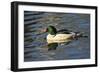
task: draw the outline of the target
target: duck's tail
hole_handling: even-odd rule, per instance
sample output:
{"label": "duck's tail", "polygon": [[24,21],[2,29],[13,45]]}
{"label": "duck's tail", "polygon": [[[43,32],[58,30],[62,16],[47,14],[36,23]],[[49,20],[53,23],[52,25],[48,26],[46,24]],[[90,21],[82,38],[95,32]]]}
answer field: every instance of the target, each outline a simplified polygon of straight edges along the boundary
{"label": "duck's tail", "polygon": [[83,38],[88,38],[87,34],[86,36],[84,32],[76,32],[75,35],[74,39],[75,37],[77,39],[82,37]]}

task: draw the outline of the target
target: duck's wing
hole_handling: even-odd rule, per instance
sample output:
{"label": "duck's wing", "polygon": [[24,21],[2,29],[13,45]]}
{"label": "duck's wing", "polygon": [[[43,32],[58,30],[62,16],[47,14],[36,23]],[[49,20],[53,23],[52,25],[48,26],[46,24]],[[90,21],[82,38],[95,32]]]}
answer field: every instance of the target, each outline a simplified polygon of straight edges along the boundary
{"label": "duck's wing", "polygon": [[71,33],[69,32],[73,32],[72,31],[65,29],[60,29],[62,30],[58,30],[57,33],[69,34]]}
{"label": "duck's wing", "polygon": [[49,44],[48,45],[48,50],[56,50],[56,49],[58,45],[58,43],[51,43]]}

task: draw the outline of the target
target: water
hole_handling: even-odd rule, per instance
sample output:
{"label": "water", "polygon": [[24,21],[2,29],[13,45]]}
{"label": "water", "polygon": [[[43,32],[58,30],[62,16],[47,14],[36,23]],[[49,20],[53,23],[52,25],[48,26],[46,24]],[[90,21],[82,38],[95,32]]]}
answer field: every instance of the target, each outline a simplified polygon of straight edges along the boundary
{"label": "water", "polygon": [[[25,62],[38,61],[56,60],[63,60],[84,59],[89,59],[90,57],[90,37],[89,39],[90,35],[90,15],[88,14],[84,14],[68,13],[56,13],[42,12],[26,11],[24,11],[24,60]],[[55,50],[50,50],[49,52],[47,46],[46,48],[47,43],[46,41],[46,37],[48,33],[41,33],[40,30],[45,28],[46,27],[50,26],[48,25],[52,25],[56,27],[58,29],[56,30],[67,29],[75,32],[79,31],[77,32],[85,32],[83,33],[89,37],[87,38],[79,38],[78,40],[74,40],[70,43],[67,45],[58,45],[57,49]]]}

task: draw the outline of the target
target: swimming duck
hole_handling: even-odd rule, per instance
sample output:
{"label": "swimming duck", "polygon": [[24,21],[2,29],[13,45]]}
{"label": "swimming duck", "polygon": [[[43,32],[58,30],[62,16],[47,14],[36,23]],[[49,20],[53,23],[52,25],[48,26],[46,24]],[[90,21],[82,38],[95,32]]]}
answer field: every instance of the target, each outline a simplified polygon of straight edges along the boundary
{"label": "swimming duck", "polygon": [[71,41],[76,38],[82,35],[82,34],[77,33],[69,31],[69,30],[62,29],[62,30],[57,31],[55,27],[53,26],[48,26],[46,30],[46,32],[48,32],[47,38],[46,36],[47,42],[48,44],[53,43],[62,43]]}
{"label": "swimming duck", "polygon": [[57,29],[53,26],[49,26],[43,31],[48,32],[48,34],[46,38],[48,44],[49,50],[52,49],[56,49],[58,45],[58,44],[67,43],[67,44],[73,40],[79,38],[77,37],[82,37],[83,36],[82,33],[69,31],[69,30],[64,29],[57,31]]}

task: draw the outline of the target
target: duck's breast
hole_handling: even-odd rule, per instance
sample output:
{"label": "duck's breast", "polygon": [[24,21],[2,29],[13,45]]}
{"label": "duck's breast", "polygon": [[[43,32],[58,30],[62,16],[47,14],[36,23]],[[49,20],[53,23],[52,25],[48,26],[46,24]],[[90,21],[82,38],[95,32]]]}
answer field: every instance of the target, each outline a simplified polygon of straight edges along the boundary
{"label": "duck's breast", "polygon": [[55,35],[48,34],[47,37],[47,42],[50,43],[54,43],[54,40],[53,40],[55,36]]}

